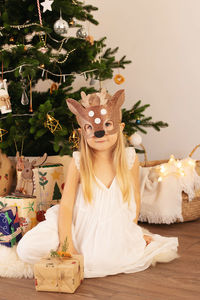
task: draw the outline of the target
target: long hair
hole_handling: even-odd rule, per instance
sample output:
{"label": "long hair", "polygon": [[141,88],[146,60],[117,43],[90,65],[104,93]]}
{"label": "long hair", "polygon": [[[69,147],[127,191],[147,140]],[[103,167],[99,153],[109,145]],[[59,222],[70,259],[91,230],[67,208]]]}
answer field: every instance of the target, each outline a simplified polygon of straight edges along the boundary
{"label": "long hair", "polygon": [[[113,160],[116,172],[116,177],[123,197],[123,201],[129,204],[131,195],[131,183],[126,158],[125,143],[123,134],[121,130],[119,130],[118,137],[112,153]],[[93,190],[92,192],[93,181],[96,181],[94,172],[93,168],[94,160],[94,150],[88,145],[86,140],[82,134],[81,137],[81,141],[80,154],[81,152],[80,161],[80,173],[81,181],[84,197],[86,202],[92,203]]]}

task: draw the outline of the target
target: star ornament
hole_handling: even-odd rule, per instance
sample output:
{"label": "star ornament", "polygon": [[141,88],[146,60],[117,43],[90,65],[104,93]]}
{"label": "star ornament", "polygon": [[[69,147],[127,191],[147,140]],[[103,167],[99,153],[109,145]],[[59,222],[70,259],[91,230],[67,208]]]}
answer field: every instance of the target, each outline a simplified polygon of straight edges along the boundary
{"label": "star ornament", "polygon": [[53,4],[54,0],[46,0],[40,4],[43,6],[43,13],[47,11],[47,10],[52,11],[51,5]]}

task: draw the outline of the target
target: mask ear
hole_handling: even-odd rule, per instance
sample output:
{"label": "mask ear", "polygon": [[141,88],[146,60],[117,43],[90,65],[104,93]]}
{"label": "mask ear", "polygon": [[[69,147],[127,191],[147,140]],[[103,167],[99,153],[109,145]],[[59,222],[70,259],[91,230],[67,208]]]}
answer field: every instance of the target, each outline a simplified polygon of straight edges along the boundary
{"label": "mask ear", "polygon": [[125,98],[125,94],[124,90],[120,90],[116,92],[108,102],[112,105],[114,105],[116,107],[121,107],[123,105]]}
{"label": "mask ear", "polygon": [[73,99],[69,98],[65,100],[67,101],[66,102],[70,111],[74,114],[76,115],[80,115],[84,114],[84,109],[81,104],[77,101]]}

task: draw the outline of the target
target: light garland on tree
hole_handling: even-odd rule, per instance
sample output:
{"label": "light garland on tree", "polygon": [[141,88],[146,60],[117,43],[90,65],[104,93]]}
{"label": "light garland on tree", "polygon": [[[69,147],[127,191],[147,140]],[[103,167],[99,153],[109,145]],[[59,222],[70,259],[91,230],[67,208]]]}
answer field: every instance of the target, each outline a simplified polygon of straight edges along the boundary
{"label": "light garland on tree", "polygon": [[[37,69],[39,69],[43,71],[43,73],[42,78],[45,72],[50,74],[56,77],[63,77],[63,78],[67,76],[83,76],[84,74],[93,72],[99,70],[97,69],[87,70],[80,73],[75,72],[71,73],[57,74],[52,72],[48,70],[38,66]],[[5,74],[7,73],[11,73],[17,70],[18,69],[22,70],[22,67],[26,67],[26,66],[30,67],[33,65],[27,64],[23,64],[21,65],[16,67],[16,68],[2,72]],[[0,73],[1,74],[2,74],[1,70]]]}
{"label": "light garland on tree", "polygon": [[[43,27],[41,24],[37,23],[32,23],[28,24],[16,25],[9,25],[9,27],[20,30],[21,29],[27,28],[32,26],[36,26]],[[1,28],[0,26],[0,30],[6,29],[6,27],[2,26]]]}

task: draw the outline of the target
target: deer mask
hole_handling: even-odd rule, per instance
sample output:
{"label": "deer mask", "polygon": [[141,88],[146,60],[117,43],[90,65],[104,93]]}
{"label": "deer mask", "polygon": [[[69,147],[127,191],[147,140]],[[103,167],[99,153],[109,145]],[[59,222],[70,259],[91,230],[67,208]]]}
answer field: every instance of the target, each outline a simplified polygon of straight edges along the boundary
{"label": "deer mask", "polygon": [[87,95],[83,92],[80,93],[82,98],[80,102],[70,98],[66,100],[68,106],[71,112],[75,114],[79,125],[81,126],[83,135],[87,138],[95,137],[100,138],[107,134],[113,134],[118,132],[121,120],[121,107],[124,102],[124,90],[120,90],[115,93],[112,97],[106,93],[106,90],[102,89],[101,93],[95,93]]}

